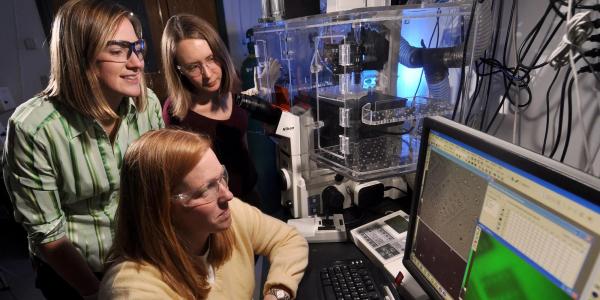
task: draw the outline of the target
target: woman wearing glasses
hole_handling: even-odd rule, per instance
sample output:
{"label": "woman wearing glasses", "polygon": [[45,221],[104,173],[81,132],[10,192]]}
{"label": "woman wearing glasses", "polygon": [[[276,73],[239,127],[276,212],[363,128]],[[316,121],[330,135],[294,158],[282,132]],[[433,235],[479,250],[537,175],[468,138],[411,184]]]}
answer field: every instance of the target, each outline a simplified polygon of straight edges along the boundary
{"label": "woman wearing glasses", "polygon": [[118,209],[115,240],[109,260],[111,264],[102,282],[99,299],[251,299],[254,289],[254,254],[262,254],[269,258],[270,268],[263,290],[266,299],[289,299],[295,297],[296,291],[307,264],[308,249],[306,241],[296,230],[284,223],[265,214],[234,197],[227,187],[228,175],[226,167],[221,164],[213,151],[208,137],[177,129],[164,129],[146,133],[128,149],[122,166],[120,200]]}
{"label": "woman wearing glasses", "polygon": [[15,219],[23,224],[28,234],[29,247],[36,271],[36,285],[48,299],[75,299],[96,294],[103,271],[104,259],[112,243],[114,216],[118,201],[119,173],[123,156],[129,145],[143,133],[149,130],[164,127],[160,105],[154,94],[146,88],[143,76],[145,43],[142,39],[140,23],[134,15],[122,7],[108,1],[88,0],[73,0],[63,5],[59,10],[53,23],[50,46],[51,70],[49,85],[38,95],[19,106],[9,120],[7,137],[2,160],[5,183],[15,210]]}
{"label": "woman wearing glasses", "polygon": [[189,130],[209,134],[213,142],[213,148],[218,158],[230,171],[230,189],[235,196],[250,204],[260,207],[260,200],[254,188],[257,180],[256,170],[248,152],[246,137],[248,118],[245,111],[233,104],[232,94],[239,84],[233,64],[224,44],[210,24],[195,16],[183,14],[173,16],[168,21],[162,35],[162,62],[170,96],[163,106],[163,117],[167,125],[175,125]]}

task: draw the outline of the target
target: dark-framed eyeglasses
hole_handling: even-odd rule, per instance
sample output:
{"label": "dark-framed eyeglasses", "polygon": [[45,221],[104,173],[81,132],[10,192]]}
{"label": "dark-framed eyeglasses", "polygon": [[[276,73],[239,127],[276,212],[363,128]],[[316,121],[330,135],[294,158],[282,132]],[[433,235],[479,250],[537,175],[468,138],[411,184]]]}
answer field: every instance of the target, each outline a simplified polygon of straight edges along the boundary
{"label": "dark-framed eyeglasses", "polygon": [[225,166],[221,164],[222,168],[222,173],[220,177],[208,183],[203,187],[194,191],[183,193],[177,194],[170,197],[174,201],[178,201],[182,202],[184,206],[188,207],[193,206],[203,205],[211,203],[218,199],[218,196],[222,188],[228,189],[228,181],[229,179],[227,170]]}
{"label": "dark-framed eyeglasses", "polygon": [[146,47],[144,39],[139,39],[138,41],[132,42],[121,40],[111,40],[107,42],[108,51],[112,58],[111,61],[118,62],[127,62],[130,58],[132,53],[135,53],[139,60],[144,60],[146,52]]}

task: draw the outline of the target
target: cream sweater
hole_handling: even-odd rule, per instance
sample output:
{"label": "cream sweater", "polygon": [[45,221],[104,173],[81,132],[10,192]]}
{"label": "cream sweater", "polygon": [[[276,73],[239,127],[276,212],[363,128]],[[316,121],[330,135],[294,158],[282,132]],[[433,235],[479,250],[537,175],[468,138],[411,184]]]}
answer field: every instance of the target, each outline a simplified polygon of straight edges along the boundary
{"label": "cream sweater", "polygon": [[[234,233],[236,244],[231,257],[225,264],[215,270],[215,282],[211,284],[211,290],[207,299],[251,299],[255,287],[254,270],[254,254],[266,255],[270,263],[270,269],[263,290],[263,295],[272,285],[282,285],[287,287],[295,298],[298,286],[308,262],[308,246],[306,240],[292,227],[276,219],[262,213],[254,207],[234,198],[230,203],[232,215],[232,228]],[[158,269],[150,265],[137,263],[129,261],[123,261],[112,266],[107,270],[101,283],[99,294],[99,299],[181,299],[181,296],[164,282]]]}

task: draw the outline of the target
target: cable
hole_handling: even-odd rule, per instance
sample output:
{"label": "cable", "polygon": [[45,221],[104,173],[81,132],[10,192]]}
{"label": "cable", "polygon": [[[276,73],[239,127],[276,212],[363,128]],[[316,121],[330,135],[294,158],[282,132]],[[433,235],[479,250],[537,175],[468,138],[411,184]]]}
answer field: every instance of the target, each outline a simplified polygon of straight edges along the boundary
{"label": "cable", "polygon": [[600,71],[600,63],[596,63],[594,64],[588,64],[588,65],[583,67],[578,70],[578,73],[595,73]]}
{"label": "cable", "polygon": [[472,98],[473,98],[469,107],[467,114],[465,118],[464,124],[468,125],[468,121],[475,103],[481,87],[480,88],[481,83],[483,80],[483,76],[479,75],[478,70],[481,63],[480,63],[476,61],[476,86],[474,94]]}
{"label": "cable", "polygon": [[551,158],[554,156],[558,148],[561,138],[563,121],[564,105],[565,99],[566,85],[571,74],[570,66],[569,68],[565,74],[565,77],[563,81],[563,84],[561,92],[560,104],[558,126],[556,138],[554,142],[554,147],[553,145],[552,150],[549,156]]}
{"label": "cable", "polygon": [[[580,57],[586,62],[586,66],[585,66],[581,68],[577,71],[578,74],[588,72],[592,73],[597,80],[600,81],[600,75],[596,72],[600,71],[600,63],[594,64],[590,63],[587,59],[585,55],[585,54],[580,47],[573,47],[582,55],[578,57]],[[600,49],[593,49],[596,50],[600,50]]]}
{"label": "cable", "polygon": [[[509,47],[505,47],[503,53],[503,64],[495,59],[484,59],[484,62],[498,68],[504,75],[503,79],[506,92],[501,101],[501,102],[491,120],[495,120],[500,109],[507,98],[511,104],[515,105],[508,93],[513,84],[520,88],[524,88],[528,89],[528,85],[530,81],[530,71],[536,68],[540,68],[546,65],[546,62],[536,66],[535,64],[541,55],[542,51],[546,48],[552,37],[558,29],[558,25],[535,57],[533,62],[533,66],[526,66],[521,62],[525,57],[549,13],[550,9],[547,9],[542,18],[529,34],[527,38],[519,48],[521,55],[518,55],[515,68],[510,68],[506,67],[507,55],[506,51]],[[516,1],[513,1],[508,26],[508,32],[514,33],[515,29],[514,23],[516,18]],[[489,93],[485,104],[482,118],[480,124],[480,130],[483,129],[489,98]],[[527,90],[529,98],[525,104],[516,104],[519,108],[528,106],[531,102],[531,91]],[[505,45],[508,45],[509,37],[513,36],[513,44],[517,47],[514,38],[514,34],[507,34],[505,38]],[[491,71],[490,75],[498,72]],[[529,42],[527,47],[523,46]],[[490,129],[492,121],[488,127]],[[495,41],[497,42],[498,34]]]}
{"label": "cable", "polygon": [[600,63],[593,64],[585,57],[596,57],[600,56],[600,48],[596,48],[586,51],[582,51],[584,50],[580,47],[575,47],[575,48],[581,55],[580,57],[586,62],[586,66],[583,67],[578,70],[577,73],[583,73],[587,72],[591,73],[595,76],[598,81],[600,81],[600,76],[598,73],[600,70]]}
{"label": "cable", "polygon": [[[599,57],[600,55],[600,48],[595,48],[586,51],[580,52],[583,56],[592,57]],[[578,47],[579,50],[582,51],[581,48]]]}
{"label": "cable", "polygon": [[[515,111],[514,115],[513,126],[513,130],[512,143],[518,145],[520,144],[520,140],[518,138],[520,134],[518,129],[519,125],[520,115],[520,111],[519,107],[520,103],[520,88],[515,95],[516,99]],[[518,14],[518,8],[515,11],[515,16],[513,20],[514,23],[512,28],[513,46],[514,51],[515,59],[517,66],[521,64],[521,62],[517,48],[517,42],[516,38],[517,34]],[[513,0],[516,6],[518,7],[518,0]],[[536,36],[539,28],[534,31],[536,31]]]}
{"label": "cable", "polygon": [[[496,51],[498,48],[498,41],[500,38],[500,26],[503,22],[502,17],[502,13],[504,10],[504,1],[499,1],[500,3],[498,6],[498,17],[496,21],[496,27],[494,41],[494,48],[492,51],[492,58],[496,56]],[[492,84],[492,76],[488,76],[488,89],[484,104],[481,110],[481,118],[479,124],[479,130],[483,130],[483,125],[487,111],[491,93],[492,89],[491,90]],[[492,65],[490,68],[490,72],[493,72],[494,68]]]}
{"label": "cable", "polygon": [[[502,22],[503,6],[504,1],[497,1],[501,4],[498,5],[498,16],[496,22],[496,27],[495,31],[494,44],[492,52],[492,57],[495,57],[499,38],[500,26]],[[488,85],[487,83],[488,88],[486,98],[484,105],[482,109],[482,115],[480,121],[479,130],[482,130],[484,122],[491,93],[491,84],[492,76],[488,76]],[[494,68],[492,65],[490,68],[490,72],[492,72]]]}
{"label": "cable", "polygon": [[[542,47],[540,48],[529,66],[525,65],[522,63],[515,68],[506,68],[503,64],[496,60],[488,60],[487,63],[492,63],[504,73],[504,82],[506,91],[494,113],[491,120],[486,128],[486,133],[490,129],[506,99],[513,104],[509,95],[508,92],[510,88],[513,84],[522,87],[528,86],[531,79],[530,72],[534,69],[540,68],[546,65],[547,62],[537,65],[537,63],[553,38],[560,28],[564,20],[562,17],[561,19],[552,31],[550,35],[546,37]],[[480,130],[484,130],[485,119],[487,108],[487,102],[480,125]],[[525,57],[530,48],[528,46],[522,53],[521,59]],[[506,51],[507,47],[504,48],[503,60],[506,61]],[[508,44],[508,33],[506,36],[505,44]],[[537,34],[531,34],[532,38],[536,38]],[[530,46],[533,42],[533,39],[529,39]],[[544,19],[547,18],[548,14],[544,14]],[[509,31],[512,25],[509,22]],[[527,102],[528,105],[531,100],[530,98]],[[523,107],[524,103],[518,106]],[[549,5],[550,7],[553,3],[552,1]],[[512,13],[511,15],[511,22],[512,20]],[[530,90],[528,92],[529,95]]]}
{"label": "cable", "polygon": [[555,82],[558,77],[561,70],[559,67],[559,70],[557,70],[555,75],[553,79],[550,84],[546,93],[546,123],[544,137],[542,148],[542,153],[540,154],[544,155],[545,154],[545,150],[549,129],[550,109],[550,93]]}
{"label": "cable", "polygon": [[[575,87],[576,103],[577,111],[582,132],[583,136],[583,141],[584,151],[586,162],[585,172],[589,172],[591,159],[591,155],[587,141],[587,132],[581,109],[581,99],[579,89],[579,85],[578,76],[574,58],[575,54],[573,48],[569,49],[569,59],[574,80]],[[568,8],[567,23],[569,24],[571,20],[573,11],[573,0],[569,0],[568,3],[569,4]]]}
{"label": "cable", "polygon": [[[525,38],[518,51],[520,57],[522,55],[523,59],[525,59],[525,55],[528,51],[532,45],[544,22],[550,11],[552,10],[550,4],[546,9],[543,15],[538,22]],[[525,54],[521,54],[523,53],[523,48],[527,43],[527,47],[525,49]]]}
{"label": "cable", "polygon": [[[513,68],[504,67],[507,65],[507,51],[510,37],[514,35],[508,33],[514,33],[514,21],[516,18],[516,1],[513,1],[509,19],[507,33],[505,37],[505,45],[502,56],[503,62],[501,63],[495,59],[488,59],[483,62],[495,65],[497,67],[505,74],[503,79],[505,88],[505,92],[501,100],[492,117],[492,119],[486,128],[486,133],[490,129],[506,99],[508,99],[511,104],[515,105],[514,103],[508,94],[512,85],[517,81],[524,81],[516,86],[521,87],[525,87],[529,82],[529,70],[523,70],[519,68],[519,59],[516,60],[517,67]],[[484,120],[486,115],[484,110],[484,114],[479,128],[483,128]],[[517,75],[520,71],[524,71],[523,77],[518,77]],[[516,41],[512,41],[516,50]],[[528,52],[529,48],[526,48],[524,55]],[[528,105],[532,99],[528,99],[527,104]],[[517,107],[521,107],[521,105],[517,103]],[[486,111],[487,109],[487,103],[486,105]]]}
{"label": "cable", "polygon": [[[465,79],[466,57],[468,45],[470,34],[472,27],[473,21],[475,17],[476,5],[478,2],[478,0],[473,0],[473,3],[468,26],[467,30],[467,34],[463,43],[463,49],[461,67],[460,82],[458,87],[457,96],[456,100],[451,119],[454,120],[456,116],[457,110],[461,100],[462,89],[464,84]],[[488,0],[486,1],[492,1]]]}
{"label": "cable", "polygon": [[568,112],[567,127],[567,129],[564,146],[562,154],[560,160],[561,164],[563,162],[565,157],[570,143],[572,120],[572,116],[573,112],[572,107],[572,89],[574,80],[575,79],[571,78],[568,85],[567,97],[568,101],[567,100],[569,114]]}
{"label": "cable", "polygon": [[[552,40],[554,36],[558,31],[561,27],[565,19],[561,19],[557,24],[551,34],[543,45],[538,52],[538,53],[533,61],[533,66],[529,67],[530,68],[534,68],[538,67],[534,64],[538,61],[542,54],[548,46],[549,44]],[[545,62],[541,64],[544,65],[548,63],[546,60]]]}
{"label": "cable", "polygon": [[560,10],[560,8],[558,8],[553,4],[560,1],[556,0],[550,0],[550,4],[551,8],[555,11],[556,15],[560,17],[562,20],[566,19],[566,17]]}
{"label": "cable", "polygon": [[[436,48],[438,47],[439,43],[439,17],[436,17],[436,23],[430,37],[427,48],[430,48],[433,37],[437,30],[436,44]],[[414,101],[416,97],[418,92],[423,78],[424,71],[422,68],[418,83],[413,96],[413,101]]]}
{"label": "cable", "polygon": [[[548,45],[552,40],[554,36],[561,27],[561,26],[564,21],[562,18],[558,23],[554,28],[554,29],[541,48],[539,49],[532,62],[532,65],[528,66],[521,64],[519,67],[530,70],[539,68],[544,66],[549,62],[544,62],[539,65],[535,65]],[[530,48],[533,44],[533,42],[537,36],[542,25],[545,21],[549,14],[548,7],[545,12],[540,21],[536,26],[540,25],[539,26],[536,31],[522,56],[523,61],[526,55]]]}

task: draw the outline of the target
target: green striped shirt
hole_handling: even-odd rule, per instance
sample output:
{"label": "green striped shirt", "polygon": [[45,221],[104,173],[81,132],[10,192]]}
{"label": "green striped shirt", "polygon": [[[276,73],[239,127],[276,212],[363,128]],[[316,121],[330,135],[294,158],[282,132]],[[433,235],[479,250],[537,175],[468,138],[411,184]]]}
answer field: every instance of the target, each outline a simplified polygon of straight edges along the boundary
{"label": "green striped shirt", "polygon": [[5,183],[15,210],[15,219],[23,224],[28,234],[30,252],[36,254],[38,245],[57,240],[66,235],[87,261],[94,272],[102,271],[105,257],[112,243],[114,231],[114,218],[117,205],[122,161],[128,146],[146,131],[164,127],[160,104],[153,92],[148,90],[148,106],[143,112],[137,110],[132,99],[128,98],[119,108],[119,114],[122,118],[114,143],[110,142],[109,137],[98,122],[71,109],[62,104],[39,97],[34,97],[18,107],[8,122],[8,133],[2,159]]}

